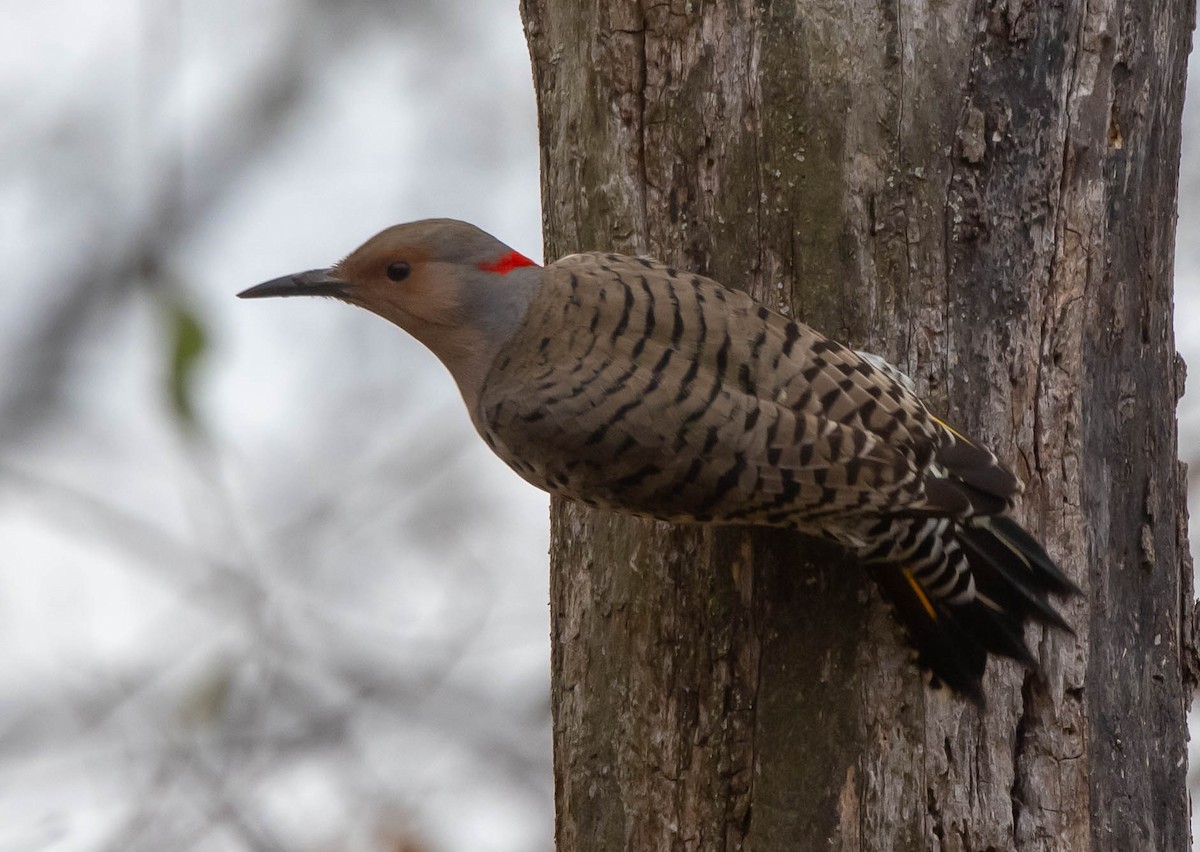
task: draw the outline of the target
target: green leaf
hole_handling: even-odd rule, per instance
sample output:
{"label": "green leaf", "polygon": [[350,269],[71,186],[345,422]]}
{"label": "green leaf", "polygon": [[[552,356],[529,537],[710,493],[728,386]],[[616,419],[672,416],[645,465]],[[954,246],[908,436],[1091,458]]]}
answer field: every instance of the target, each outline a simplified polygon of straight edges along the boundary
{"label": "green leaf", "polygon": [[168,376],[168,396],[173,410],[182,425],[189,428],[198,427],[193,396],[194,376],[207,347],[206,331],[196,314],[186,307],[177,304],[169,307],[170,349],[170,368]]}

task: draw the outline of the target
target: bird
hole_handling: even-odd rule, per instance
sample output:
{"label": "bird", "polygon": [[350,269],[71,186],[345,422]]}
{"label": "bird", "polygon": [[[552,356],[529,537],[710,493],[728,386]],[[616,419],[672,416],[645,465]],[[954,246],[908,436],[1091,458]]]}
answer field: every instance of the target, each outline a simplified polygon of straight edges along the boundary
{"label": "bird", "polygon": [[475,428],[494,453],[533,486],[593,508],[675,523],[780,527],[836,543],[865,568],[896,615],[929,682],[982,702],[982,680],[990,654],[1038,668],[1023,635],[1027,622],[1071,630],[1050,599],[1079,590],[1013,514],[1023,486],[992,452],[928,410],[908,376],[880,356],[855,350],[771,309],[739,290],[653,259],[608,252],[578,252],[542,266],[474,225],[451,219],[428,219],[395,226],[378,233],[333,266],[276,278],[238,293],[241,298],[324,296],[367,309],[409,333],[437,356],[456,382]]}

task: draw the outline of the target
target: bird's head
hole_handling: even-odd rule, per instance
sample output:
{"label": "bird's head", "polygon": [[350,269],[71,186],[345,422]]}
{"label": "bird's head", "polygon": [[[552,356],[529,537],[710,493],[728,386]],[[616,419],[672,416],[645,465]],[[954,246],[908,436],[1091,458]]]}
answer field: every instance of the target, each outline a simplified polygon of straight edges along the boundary
{"label": "bird's head", "polygon": [[496,352],[517,328],[537,284],[540,266],[475,226],[457,220],[433,219],[394,226],[377,234],[332,267],[307,271],[274,279],[237,294],[242,298],[285,296],[326,296],[363,307],[404,329],[428,347],[450,369],[470,405]]}

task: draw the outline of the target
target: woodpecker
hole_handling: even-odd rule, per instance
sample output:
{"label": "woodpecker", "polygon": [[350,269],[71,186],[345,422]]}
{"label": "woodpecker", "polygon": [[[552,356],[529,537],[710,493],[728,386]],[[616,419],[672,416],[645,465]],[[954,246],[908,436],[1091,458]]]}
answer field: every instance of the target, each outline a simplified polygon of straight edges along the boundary
{"label": "woodpecker", "polygon": [[1023,487],[992,453],[929,412],[902,371],[875,355],[855,351],[710,279],[643,257],[581,252],[541,266],[470,223],[436,218],[396,226],[374,236],[335,266],[277,278],[244,291],[240,297],[325,296],[365,308],[407,331],[435,354],[455,379],[475,427],[489,447],[520,476],[542,489],[589,506],[676,523],[754,525],[785,528],[834,541],[862,562],[905,627],[922,666],[957,692],[979,699],[988,653],[1036,666],[1023,635],[1027,620],[1070,630],[1049,597],[1078,591],[1036,540],[1010,514]]}

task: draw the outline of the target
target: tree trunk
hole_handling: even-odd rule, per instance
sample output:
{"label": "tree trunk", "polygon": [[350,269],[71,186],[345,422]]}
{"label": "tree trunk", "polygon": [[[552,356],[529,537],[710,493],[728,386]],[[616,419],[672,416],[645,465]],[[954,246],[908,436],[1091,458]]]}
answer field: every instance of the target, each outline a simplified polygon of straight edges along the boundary
{"label": "tree trunk", "polygon": [[557,845],[561,852],[623,849],[1185,850],[1189,844],[1185,715],[1192,687],[1192,583],[1185,538],[1184,476],[1177,459],[1174,406],[1184,384],[1172,337],[1171,290],[1180,118],[1193,6],[1175,0],[880,4],[766,0],[522,0],[539,102],[547,257],[593,248],[649,254],[729,283],[851,345],[881,353],[911,373],[928,403],[997,451],[1028,485],[1019,516],[1085,592],[1063,607],[1077,634],[1028,629],[1042,672],[992,660],[985,680],[986,710],[922,685],[891,618],[861,571],[838,554],[799,535],[748,530],[675,528],[554,502],[551,584]]}

